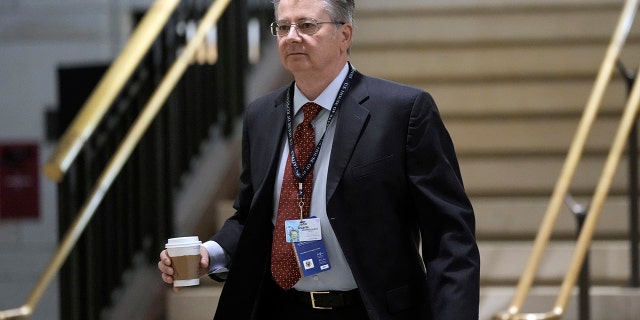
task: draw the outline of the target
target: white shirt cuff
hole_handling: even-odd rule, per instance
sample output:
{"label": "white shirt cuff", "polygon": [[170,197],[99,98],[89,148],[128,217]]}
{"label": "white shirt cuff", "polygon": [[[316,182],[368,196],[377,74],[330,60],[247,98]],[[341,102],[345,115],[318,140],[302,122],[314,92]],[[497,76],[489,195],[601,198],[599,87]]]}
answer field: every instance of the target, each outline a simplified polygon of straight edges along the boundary
{"label": "white shirt cuff", "polygon": [[228,267],[230,263],[230,258],[221,246],[217,242],[209,240],[202,244],[205,247],[209,254],[209,267],[208,272],[209,274],[213,273],[216,274],[229,272]]}

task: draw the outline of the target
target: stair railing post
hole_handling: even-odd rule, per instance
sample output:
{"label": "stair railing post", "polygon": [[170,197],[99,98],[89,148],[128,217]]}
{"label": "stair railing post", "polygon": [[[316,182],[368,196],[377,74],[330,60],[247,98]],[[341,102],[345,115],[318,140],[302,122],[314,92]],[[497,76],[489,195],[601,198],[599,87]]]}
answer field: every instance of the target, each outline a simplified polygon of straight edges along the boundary
{"label": "stair railing post", "polygon": [[[579,293],[578,296],[578,319],[583,320],[590,320],[590,281],[589,252],[587,250],[580,272],[578,282]],[[579,236],[582,230],[587,214],[589,210],[589,206],[581,205],[575,201],[569,193],[566,197],[565,201],[576,219],[577,229],[577,235]]]}
{"label": "stair railing post", "polygon": [[[628,144],[629,168],[629,230],[630,252],[630,275],[629,286],[636,288],[640,287],[640,256],[639,243],[640,237],[639,230],[640,220],[639,216],[640,206],[638,198],[640,191],[640,187],[638,167],[638,120],[636,120],[629,135]],[[626,82],[627,88],[627,96],[629,95],[635,82],[637,75],[624,66],[622,62],[618,60],[617,64],[620,72]]]}

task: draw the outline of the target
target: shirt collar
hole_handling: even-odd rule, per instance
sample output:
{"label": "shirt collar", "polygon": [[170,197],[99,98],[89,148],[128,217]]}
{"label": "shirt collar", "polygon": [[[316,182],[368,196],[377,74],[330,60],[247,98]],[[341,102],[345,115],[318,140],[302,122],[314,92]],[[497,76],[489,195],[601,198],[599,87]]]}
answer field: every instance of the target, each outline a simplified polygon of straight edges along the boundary
{"label": "shirt collar", "polygon": [[[313,101],[319,105],[323,108],[330,111],[334,103],[343,81],[347,75],[349,69],[349,65],[347,62],[340,72],[321,94]],[[298,114],[297,113],[305,103],[310,102],[310,100],[300,91],[296,84],[294,91],[293,103],[294,109],[294,114]]]}

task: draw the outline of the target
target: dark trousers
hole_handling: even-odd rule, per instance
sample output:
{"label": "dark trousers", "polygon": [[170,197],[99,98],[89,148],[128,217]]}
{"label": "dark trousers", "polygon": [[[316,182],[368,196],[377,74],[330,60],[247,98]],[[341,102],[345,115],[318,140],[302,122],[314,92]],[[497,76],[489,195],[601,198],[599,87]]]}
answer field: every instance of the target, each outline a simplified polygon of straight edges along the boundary
{"label": "dark trousers", "polygon": [[261,291],[260,298],[260,302],[255,311],[255,319],[301,320],[367,320],[368,318],[365,307],[361,300],[347,306],[329,309],[315,309],[307,303],[300,301],[299,295],[292,292],[293,289],[286,291],[277,285],[269,276]]}

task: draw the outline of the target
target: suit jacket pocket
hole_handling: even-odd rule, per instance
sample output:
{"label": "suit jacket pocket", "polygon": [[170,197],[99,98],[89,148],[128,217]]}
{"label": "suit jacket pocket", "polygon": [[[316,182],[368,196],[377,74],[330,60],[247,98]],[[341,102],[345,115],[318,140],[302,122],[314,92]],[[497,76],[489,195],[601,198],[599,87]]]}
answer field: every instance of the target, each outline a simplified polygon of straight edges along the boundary
{"label": "suit jacket pocket", "polygon": [[393,154],[384,157],[362,165],[353,166],[352,171],[353,177],[358,180],[365,179],[373,175],[378,175],[386,169],[388,169],[389,164],[393,161]]}

